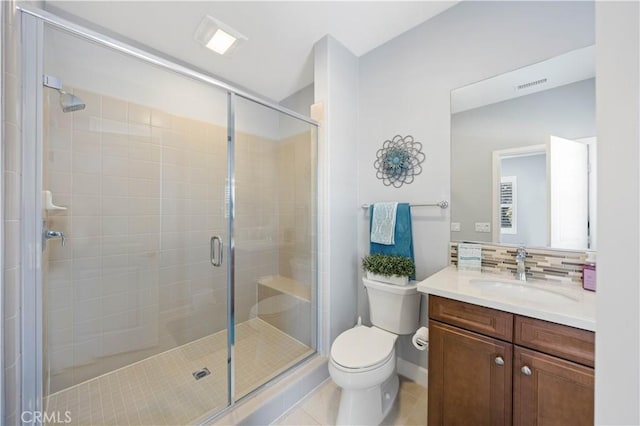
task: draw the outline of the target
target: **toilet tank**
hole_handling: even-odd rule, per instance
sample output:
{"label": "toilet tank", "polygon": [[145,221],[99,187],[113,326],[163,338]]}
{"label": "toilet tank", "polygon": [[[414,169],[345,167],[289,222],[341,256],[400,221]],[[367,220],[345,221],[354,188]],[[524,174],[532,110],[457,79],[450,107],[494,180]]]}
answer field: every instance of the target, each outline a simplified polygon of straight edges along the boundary
{"label": "toilet tank", "polygon": [[366,288],[369,302],[370,318],[372,325],[390,332],[401,335],[414,333],[417,329],[419,324],[420,302],[421,296],[417,289],[417,283],[415,282],[405,286],[388,284],[363,278],[363,283]]}

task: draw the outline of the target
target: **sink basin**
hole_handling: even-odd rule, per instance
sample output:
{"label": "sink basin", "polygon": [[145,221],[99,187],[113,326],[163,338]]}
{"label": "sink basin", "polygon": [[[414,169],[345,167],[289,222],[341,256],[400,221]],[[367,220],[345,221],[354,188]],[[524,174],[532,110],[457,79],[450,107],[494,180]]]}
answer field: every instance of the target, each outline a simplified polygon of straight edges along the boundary
{"label": "sink basin", "polygon": [[500,296],[513,299],[528,301],[534,300],[538,302],[551,304],[573,302],[577,301],[577,298],[563,293],[539,287],[529,283],[521,283],[497,280],[475,279],[471,279],[471,284],[479,289],[485,294]]}

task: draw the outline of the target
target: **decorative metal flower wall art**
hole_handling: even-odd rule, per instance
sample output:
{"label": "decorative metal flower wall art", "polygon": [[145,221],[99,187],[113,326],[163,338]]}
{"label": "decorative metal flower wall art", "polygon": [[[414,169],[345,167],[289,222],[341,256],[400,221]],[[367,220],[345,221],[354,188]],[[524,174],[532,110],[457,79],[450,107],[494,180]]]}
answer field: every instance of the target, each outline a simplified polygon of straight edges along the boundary
{"label": "decorative metal flower wall art", "polygon": [[382,148],[377,151],[374,167],[377,169],[376,177],[382,180],[384,185],[398,188],[405,184],[411,184],[414,180],[414,176],[419,175],[422,171],[421,163],[425,160],[425,155],[422,151],[422,144],[418,142],[410,135],[404,137],[397,135],[390,140],[386,140],[383,144]]}

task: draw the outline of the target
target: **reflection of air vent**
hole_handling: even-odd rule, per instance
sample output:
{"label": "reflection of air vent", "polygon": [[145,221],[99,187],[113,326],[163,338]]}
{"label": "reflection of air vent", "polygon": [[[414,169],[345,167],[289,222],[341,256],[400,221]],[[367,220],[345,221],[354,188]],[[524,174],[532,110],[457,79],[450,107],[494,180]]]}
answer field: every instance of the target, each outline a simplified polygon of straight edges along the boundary
{"label": "reflection of air vent", "polygon": [[547,78],[542,78],[544,79],[541,79],[522,84],[517,86],[517,90],[521,90],[530,88],[531,87],[541,84],[543,84],[547,82]]}
{"label": "reflection of air vent", "polygon": [[502,177],[500,185],[500,229],[503,234],[517,234],[516,219],[516,176],[509,176],[507,177]]}

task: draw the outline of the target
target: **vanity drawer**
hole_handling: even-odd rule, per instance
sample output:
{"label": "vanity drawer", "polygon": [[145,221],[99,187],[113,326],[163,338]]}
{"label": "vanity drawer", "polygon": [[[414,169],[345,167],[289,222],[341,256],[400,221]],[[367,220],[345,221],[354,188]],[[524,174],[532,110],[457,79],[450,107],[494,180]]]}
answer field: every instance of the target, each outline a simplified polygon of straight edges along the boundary
{"label": "vanity drawer", "polygon": [[531,318],[516,315],[515,322],[515,344],[537,350],[552,355],[558,356],[587,366],[594,367],[594,357],[595,335],[593,332]]}
{"label": "vanity drawer", "polygon": [[441,297],[437,296],[429,295],[429,318],[452,325],[510,342],[512,342],[513,332],[513,314],[493,309]]}

